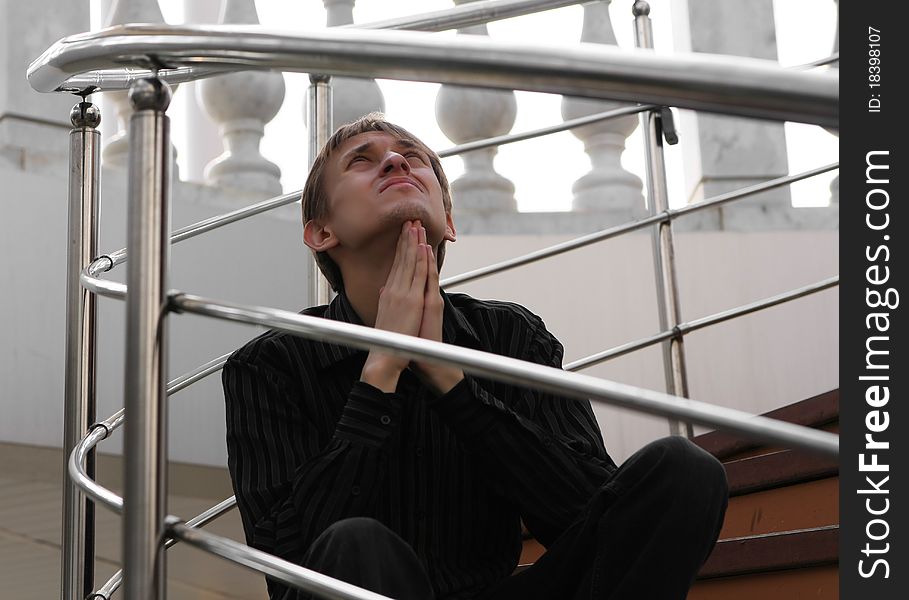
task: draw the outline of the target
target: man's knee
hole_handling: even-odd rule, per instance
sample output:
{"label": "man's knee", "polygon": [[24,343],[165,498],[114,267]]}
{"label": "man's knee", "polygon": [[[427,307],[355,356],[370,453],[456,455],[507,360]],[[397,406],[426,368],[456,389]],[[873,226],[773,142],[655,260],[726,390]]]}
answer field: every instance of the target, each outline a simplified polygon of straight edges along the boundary
{"label": "man's knee", "polygon": [[385,543],[395,535],[386,526],[377,520],[366,517],[351,517],[337,521],[328,527],[314,541],[311,547],[323,552],[327,549],[334,552],[343,551],[347,554],[354,553],[370,552],[374,550],[376,545]]}
{"label": "man's knee", "polygon": [[728,494],[728,485],[725,468],[719,460],[686,438],[679,436],[668,436],[655,441],[645,447],[645,451],[654,454],[660,466],[661,476],[673,489],[674,493],[688,494],[703,498],[726,498]]}

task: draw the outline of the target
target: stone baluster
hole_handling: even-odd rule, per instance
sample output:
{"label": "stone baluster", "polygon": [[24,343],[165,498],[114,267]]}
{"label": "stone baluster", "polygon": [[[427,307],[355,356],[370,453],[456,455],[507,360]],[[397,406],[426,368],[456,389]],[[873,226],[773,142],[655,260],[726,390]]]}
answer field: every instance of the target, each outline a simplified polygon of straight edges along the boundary
{"label": "stone baluster", "polygon": [[[698,111],[693,122],[683,123],[684,131],[689,132],[687,139],[698,143],[683,143],[682,148],[687,170],[693,177],[689,182],[688,202],[692,203],[789,174],[784,123],[763,120],[738,118]],[[676,35],[677,39],[690,39],[690,47],[680,50],[777,60],[776,35],[772,0],[687,0],[689,35]],[[744,200],[692,215],[676,222],[680,230],[692,229],[746,231],[800,229],[804,218],[792,206],[789,186],[761,192]]]}
{"label": "stone baluster", "polygon": [[[225,149],[224,153],[209,163],[205,170],[206,181],[213,185],[237,188],[267,196],[277,195],[282,192],[279,167],[261,155],[259,146],[266,124],[273,119],[280,109],[284,99],[285,85],[282,73],[266,71],[244,71],[201,80],[198,87],[198,97],[204,108],[219,126]],[[253,0],[225,0],[219,20],[221,24],[257,24],[259,20]]]}
{"label": "stone baluster", "polygon": [[[459,86],[446,84],[441,86],[436,99],[435,110],[437,122],[445,135],[454,143],[459,144],[509,133],[514,124],[517,110],[517,103],[513,92]],[[455,204],[460,211],[479,212],[517,211],[513,183],[495,171],[493,162],[498,148],[488,148],[461,154],[465,169],[465,173],[451,184]],[[488,35],[486,24],[458,29],[458,34]],[[457,6],[475,0],[453,0]]]}
{"label": "stone baluster", "polygon": [[[571,130],[574,135],[583,142],[591,163],[591,170],[576,181],[572,187],[573,195],[572,210],[605,212],[611,215],[610,220],[617,224],[646,215],[641,179],[621,166],[621,158],[627,139],[637,127],[639,119],[637,115],[625,116]],[[581,42],[618,45],[609,15],[610,0],[583,4],[584,13]],[[566,97],[562,101],[561,113],[564,121],[622,107],[623,103]]]}
{"label": "stone baluster", "polygon": [[[333,76],[331,80],[332,92],[332,112],[334,128],[353,121],[362,116],[374,111],[385,112],[385,102],[384,97],[378,85],[374,79]],[[349,24],[353,23],[353,9],[356,0],[323,0],[327,16],[327,26],[331,27]],[[308,115],[308,110],[304,110],[304,115]]]}
{"label": "stone baluster", "polygon": [[[127,96],[127,91],[105,93],[103,100],[107,106],[113,106],[116,118],[117,131],[108,141],[103,152],[103,159],[105,166],[110,166],[126,169],[128,162],[128,140],[127,135],[129,119],[132,112]],[[164,19],[157,0],[117,0],[111,3],[109,12],[103,21],[104,27],[132,23],[163,23]],[[176,163],[176,150],[172,148],[172,155],[174,159],[173,170],[174,181],[180,178]],[[175,94],[177,86],[173,85],[172,90]]]}
{"label": "stone baluster", "polygon": [[[223,152],[223,144],[218,125],[211,120],[200,101],[198,88],[202,79],[181,84],[185,91],[183,97],[177,99],[180,109],[184,110],[183,126],[186,133],[182,148],[185,168],[184,179],[188,181],[203,182],[205,167]],[[222,0],[183,0],[184,23],[188,25],[201,25],[218,23],[222,8]],[[173,114],[176,104],[170,109]]]}

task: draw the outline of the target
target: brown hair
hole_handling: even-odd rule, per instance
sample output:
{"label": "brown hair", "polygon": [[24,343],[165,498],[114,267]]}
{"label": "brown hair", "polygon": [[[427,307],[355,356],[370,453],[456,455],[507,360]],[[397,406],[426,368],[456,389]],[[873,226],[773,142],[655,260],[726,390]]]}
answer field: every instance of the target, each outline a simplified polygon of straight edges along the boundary
{"label": "brown hair", "polygon": [[[433,170],[440,184],[444,209],[447,214],[451,214],[452,204],[450,186],[441,164],[439,155],[404,128],[386,121],[383,112],[373,112],[338,128],[322,148],[313,163],[302,193],[302,219],[304,226],[308,221],[323,219],[329,215],[329,196],[324,184],[325,170],[333,152],[349,139],[367,132],[384,132],[402,139],[412,139],[428,156]],[[340,269],[327,253],[311,250],[319,268],[335,292],[343,290],[343,281]],[[437,267],[441,271],[445,253],[446,239],[440,242],[437,252]]]}

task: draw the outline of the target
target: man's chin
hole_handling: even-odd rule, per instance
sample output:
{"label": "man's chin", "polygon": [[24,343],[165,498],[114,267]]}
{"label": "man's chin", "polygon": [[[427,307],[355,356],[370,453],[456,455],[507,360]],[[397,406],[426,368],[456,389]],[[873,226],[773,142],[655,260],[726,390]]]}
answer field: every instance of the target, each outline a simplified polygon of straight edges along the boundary
{"label": "man's chin", "polygon": [[389,224],[394,224],[399,230],[405,221],[410,220],[420,220],[425,225],[432,221],[432,216],[427,209],[421,200],[414,199],[410,201],[405,200],[396,204],[387,214]]}

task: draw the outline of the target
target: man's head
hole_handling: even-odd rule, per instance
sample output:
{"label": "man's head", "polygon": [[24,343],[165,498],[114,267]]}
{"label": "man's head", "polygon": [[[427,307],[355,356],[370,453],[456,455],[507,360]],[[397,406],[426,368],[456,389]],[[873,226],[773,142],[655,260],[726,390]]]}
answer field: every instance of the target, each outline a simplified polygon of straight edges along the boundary
{"label": "man's head", "polygon": [[396,236],[405,220],[420,219],[427,232],[427,242],[433,246],[440,272],[444,258],[446,240],[455,241],[455,232],[451,214],[452,205],[449,184],[438,155],[416,137],[403,128],[386,121],[381,113],[374,112],[339,128],[321,149],[312,166],[302,194],[302,216],[305,242],[313,251],[317,264],[335,292],[344,289],[341,268],[329,252],[356,251],[382,231]]}

